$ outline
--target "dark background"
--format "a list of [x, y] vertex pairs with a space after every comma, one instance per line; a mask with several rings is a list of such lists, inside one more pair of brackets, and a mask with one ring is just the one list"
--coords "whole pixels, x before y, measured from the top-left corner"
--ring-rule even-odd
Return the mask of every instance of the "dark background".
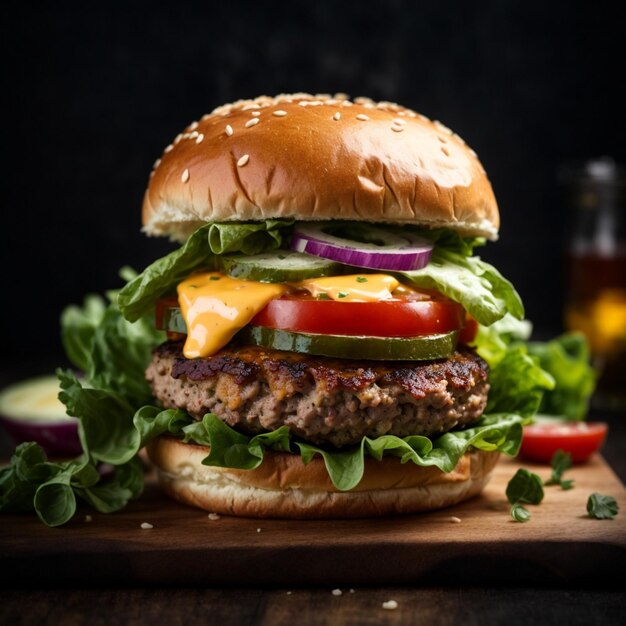
[[341, 92], [400, 102], [446, 124], [460, 134], [478, 153], [493, 183], [503, 221], [500, 240], [480, 252], [517, 285], [539, 336], [561, 331], [564, 284], [564, 237], [567, 214], [555, 179], [560, 162], [607, 154], [626, 161], [622, 66], [626, 48], [621, 17], [602, 3], [484, 1], [480, 3], [415, 2], [396, 0], [387, 2], [236, 3], [55, 3], [40, 9], [26, 3], [5, 3], [0, 34], [4, 123], [1, 208], [4, 226], [2, 241], [4, 350], [12, 362], [44, 367], [63, 359], [58, 334], [58, 317], [64, 305], [121, 284], [116, 271], [126, 263], [139, 269], [171, 248], [167, 241], [148, 239], [140, 233], [140, 206], [152, 163], [183, 126], [225, 101], [290, 91]]

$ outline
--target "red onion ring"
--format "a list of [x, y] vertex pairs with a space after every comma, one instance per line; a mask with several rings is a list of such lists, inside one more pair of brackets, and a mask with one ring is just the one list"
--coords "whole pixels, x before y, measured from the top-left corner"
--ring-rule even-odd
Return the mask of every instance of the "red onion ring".
[[346, 227], [327, 222], [321, 223], [303, 223], [295, 226], [291, 243], [291, 249], [353, 266], [379, 270], [406, 271], [421, 269], [427, 265], [432, 254], [433, 244], [430, 240], [410, 233], [399, 234], [368, 224], [350, 225], [351, 229], [366, 242], [355, 240], [332, 234], [332, 230], [346, 229]]

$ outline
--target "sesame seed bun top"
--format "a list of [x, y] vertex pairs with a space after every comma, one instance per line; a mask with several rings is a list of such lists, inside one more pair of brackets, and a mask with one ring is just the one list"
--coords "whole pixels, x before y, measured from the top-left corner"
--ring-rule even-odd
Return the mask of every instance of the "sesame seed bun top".
[[164, 151], [151, 174], [143, 205], [144, 231], [150, 235], [166, 235], [181, 242], [203, 223], [213, 221], [252, 221], [270, 218], [294, 218], [307, 221], [335, 219], [450, 227], [465, 235], [498, 238], [499, 214], [492, 187], [475, 153], [455, 134], [446, 127], [397, 104], [360, 98], [350, 102], [345, 96], [294, 94], [245, 100], [219, 107], [187, 127]]

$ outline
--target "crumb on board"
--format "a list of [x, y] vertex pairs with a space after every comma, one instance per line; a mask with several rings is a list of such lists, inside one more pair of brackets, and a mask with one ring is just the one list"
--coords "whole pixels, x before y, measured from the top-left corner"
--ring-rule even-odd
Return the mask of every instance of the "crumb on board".
[[144, 523], [141, 523], [140, 528], [145, 530], [149, 529], [153, 529], [155, 527], [151, 524], [146, 522], [142, 522]]
[[398, 608], [398, 605], [397, 601], [393, 600], [389, 600], [382, 603], [382, 608], [386, 610], [394, 610]]
[[341, 596], [343, 592], [342, 593], [341, 589], [333, 589], [331, 593], [332, 593], [333, 596]]
[[218, 514], [214, 513], [209, 513], [208, 515], [208, 519], [212, 521], [214, 521], [220, 519], [220, 517]]

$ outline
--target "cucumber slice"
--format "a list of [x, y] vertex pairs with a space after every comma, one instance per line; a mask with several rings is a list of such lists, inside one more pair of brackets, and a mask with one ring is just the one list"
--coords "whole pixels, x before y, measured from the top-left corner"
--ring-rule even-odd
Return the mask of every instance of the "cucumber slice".
[[232, 277], [236, 278], [253, 280], [261, 282], [295, 282], [306, 279], [343, 273], [344, 269], [340, 263], [303, 253], [287, 251], [279, 251], [249, 256], [239, 255], [229, 255], [220, 257], [220, 261], [223, 271]]
[[349, 359], [378, 360], [431, 360], [448, 357], [457, 347], [458, 332], [403, 338], [388, 338], [360, 336], [327, 335], [280, 330], [257, 326], [249, 326], [238, 333], [236, 337], [245, 343], [278, 350]]

